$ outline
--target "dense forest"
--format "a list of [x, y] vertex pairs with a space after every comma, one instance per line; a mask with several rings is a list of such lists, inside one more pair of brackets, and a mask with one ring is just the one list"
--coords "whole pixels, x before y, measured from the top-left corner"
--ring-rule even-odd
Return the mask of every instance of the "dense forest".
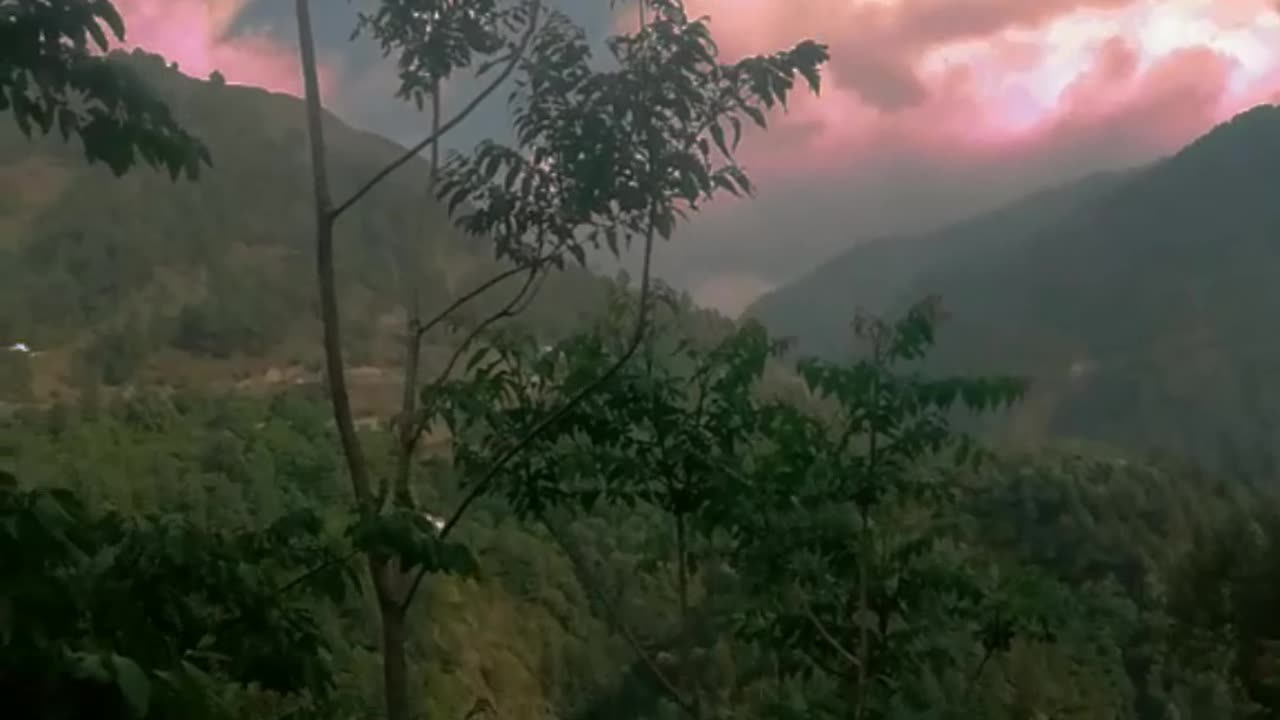
[[[427, 109], [431, 135], [411, 149], [352, 133], [322, 110], [308, 0], [296, 0], [304, 100], [184, 78], [154, 55], [105, 53], [124, 25], [107, 0], [0, 2], [0, 105], [20, 131], [0, 139], [6, 167], [41, 168], [47, 181], [0, 211], [0, 341], [38, 348], [0, 351], [0, 686], [5, 718], [437, 718], [703, 720], [722, 718], [1253, 720], [1280, 716], [1280, 501], [1266, 472], [1063, 435], [1016, 442], [999, 429], [1034, 397], [1036, 382], [994, 364], [953, 374], [937, 352], [965, 318], [927, 288], [885, 315], [856, 313], [839, 350], [812, 356], [759, 323], [719, 318], [650, 277], [650, 261], [678, 224], [720, 193], [749, 196], [752, 184], [734, 156], [796, 92], [818, 92], [829, 49], [810, 40], [771, 54], [722, 63], [705, 20], [688, 17], [680, 0], [642, 0], [635, 30], [612, 37], [601, 64], [578, 26], [541, 0], [467, 3], [377, 0], [355, 30], [377, 42], [400, 70], [399, 97]], [[441, 109], [441, 81], [483, 65], [493, 78], [479, 98], [510, 83], [514, 141], [441, 157], [435, 141], [474, 108]], [[633, 248], [645, 259], [639, 277], [594, 278], [587, 255]], [[1070, 215], [1088, 191], [1065, 202], [1041, 196], [1038, 213]], [[241, 179], [268, 165], [273, 196]]]

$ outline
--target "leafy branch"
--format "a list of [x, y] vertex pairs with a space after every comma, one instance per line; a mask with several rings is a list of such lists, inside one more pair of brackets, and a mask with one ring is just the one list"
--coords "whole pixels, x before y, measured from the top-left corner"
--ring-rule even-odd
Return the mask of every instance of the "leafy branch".
[[[581, 387], [556, 410], [543, 418], [498, 456], [486, 472], [471, 488], [440, 530], [440, 538], [445, 538], [453, 531], [471, 505], [487, 492], [507, 465], [541, 436], [607, 382], [630, 361], [643, 342], [648, 326], [648, 309], [650, 304], [651, 272], [654, 234], [652, 228], [645, 241], [643, 269], [641, 274], [638, 315], [633, 331], [625, 349], [611, 365], [592, 381]], [[405, 607], [411, 603], [428, 569], [419, 568], [403, 601]]]
[[425, 138], [412, 146], [364, 182], [347, 198], [328, 211], [328, 217], [332, 222], [362, 199], [378, 185], [398, 169], [418, 156], [421, 151], [434, 144], [448, 132], [459, 125], [513, 74], [518, 66], [538, 28], [538, 18], [542, 4], [541, 0], [533, 0], [532, 9], [524, 32], [517, 44], [508, 55], [499, 61], [505, 63], [503, 69], [459, 111], [448, 120], [441, 123]]
[[117, 177], [128, 171], [139, 159], [155, 168], [164, 168], [175, 181], [181, 174], [194, 181], [204, 166], [213, 166], [208, 148], [179, 124], [165, 103], [158, 99], [137, 72], [136, 65], [144, 54], [136, 50], [134, 58], [109, 53], [111, 40], [123, 41], [126, 24], [108, 0], [61, 0], [57, 2], [6, 2], [0, 5], [0, 112], [11, 111], [20, 131], [29, 137], [35, 129], [47, 136], [56, 127], [66, 142], [73, 134], [80, 139], [87, 162], [104, 162]]

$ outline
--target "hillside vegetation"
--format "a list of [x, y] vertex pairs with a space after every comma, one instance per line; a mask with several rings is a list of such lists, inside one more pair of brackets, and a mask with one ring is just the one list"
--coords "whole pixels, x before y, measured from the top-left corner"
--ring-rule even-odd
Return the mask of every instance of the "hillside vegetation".
[[[1093, 177], [1024, 199], [1004, 209], [920, 237], [890, 238], [860, 245], [761, 300], [747, 312], [781, 335], [796, 337], [802, 349], [833, 356], [848, 350], [850, 341], [839, 311], [859, 307], [892, 314], [925, 294], [938, 293], [954, 319], [941, 335], [937, 362], [949, 368], [993, 368], [1030, 375], [1035, 391], [1015, 423], [1029, 437], [1075, 436], [1125, 447], [1154, 447], [1256, 473], [1274, 473], [1280, 413], [1279, 339], [1262, 328], [1280, 304], [1280, 289], [1271, 274], [1280, 262], [1280, 210], [1269, 190], [1280, 177], [1280, 107], [1262, 106], [1237, 116], [1169, 158], [1135, 171]], [[813, 307], [830, 307], [834, 312], [814, 313]]]
[[[0, 346], [24, 342], [40, 354], [33, 358], [0, 358], [16, 368], [0, 384], [0, 402], [70, 396], [91, 381], [107, 385], [216, 385], [254, 387], [318, 378], [319, 356], [309, 171], [303, 110], [298, 99], [257, 89], [187, 78], [155, 56], [137, 52], [121, 59], [140, 70], [182, 122], [206, 142], [215, 161], [197, 183], [174, 182], [162, 173], [132, 173], [117, 180], [106, 167], [86, 165], [78, 149], [56, 137], [30, 141], [6, 122], [0, 129], [0, 184], [17, 189], [0, 200]], [[426, 161], [416, 158], [379, 186], [339, 224], [340, 266], [348, 351], [354, 364], [369, 368], [354, 380], [370, 407], [385, 408], [384, 397], [397, 393], [395, 375], [378, 369], [399, 360], [404, 323], [399, 278], [417, 273], [423, 306], [440, 307], [500, 270], [487, 244], [462, 234], [447, 221], [442, 205], [425, 193]], [[601, 301], [609, 282], [577, 269], [550, 277], [520, 321], [552, 337], [580, 324]], [[350, 193], [405, 150], [383, 138], [355, 130], [330, 115], [326, 120], [335, 196]], [[424, 354], [427, 363], [438, 363], [454, 341], [438, 332]], [[411, 269], [402, 248], [407, 241], [422, 244], [421, 267]], [[505, 300], [498, 291], [469, 309], [478, 318]]]

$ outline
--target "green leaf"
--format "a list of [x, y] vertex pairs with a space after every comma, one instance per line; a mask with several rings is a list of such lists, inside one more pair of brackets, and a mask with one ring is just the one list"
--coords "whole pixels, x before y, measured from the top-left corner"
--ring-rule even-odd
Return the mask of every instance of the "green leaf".
[[97, 22], [92, 20], [84, 26], [100, 50], [105, 51], [108, 49], [109, 45], [107, 37]]
[[107, 661], [102, 655], [87, 653], [72, 653], [71, 657], [73, 670], [76, 676], [102, 683], [109, 683], [113, 681], [113, 675]]
[[98, 18], [107, 24], [117, 41], [125, 41], [125, 25], [122, 17], [111, 2], [98, 2], [96, 9], [96, 14]]
[[[730, 157], [731, 153], [727, 144], [724, 129], [718, 122], [710, 125], [710, 132], [717, 147], [725, 157]], [[735, 133], [735, 143], [737, 137]]]
[[669, 240], [673, 231], [673, 220], [670, 214], [660, 213], [655, 216], [654, 221], [657, 230], [660, 236], [665, 240]]
[[145, 672], [131, 659], [117, 655], [112, 655], [109, 660], [114, 681], [129, 705], [131, 711], [135, 717], [142, 718], [146, 716], [150, 706], [151, 686], [150, 681]]

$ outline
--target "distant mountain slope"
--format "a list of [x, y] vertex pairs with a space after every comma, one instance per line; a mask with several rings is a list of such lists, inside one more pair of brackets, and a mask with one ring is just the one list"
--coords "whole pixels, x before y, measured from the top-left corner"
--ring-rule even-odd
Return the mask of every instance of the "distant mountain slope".
[[855, 307], [891, 313], [928, 293], [939, 293], [953, 319], [940, 338], [940, 365], [1026, 372], [1036, 381], [1037, 392], [1019, 417], [1022, 429], [1037, 435], [1068, 435], [1135, 446], [1152, 446], [1269, 471], [1280, 432], [1280, 337], [1270, 328], [1280, 303], [1280, 107], [1262, 106], [1240, 115], [1165, 160], [1132, 172], [1094, 177], [1020, 201], [1004, 209], [925, 236], [885, 240], [856, 247], [807, 276], [761, 299], [749, 312], [779, 333], [796, 337], [801, 348], [829, 355], [847, 346], [847, 322]]
[[[313, 258], [311, 180], [302, 107], [297, 98], [184, 77], [153, 56], [138, 52], [120, 60], [137, 65], [188, 127], [209, 144], [215, 165], [196, 182], [171, 182], [167, 175], [140, 169], [118, 180], [105, 169], [86, 165], [76, 146], [55, 138], [30, 142], [7, 122], [0, 125], [0, 311], [0, 347], [23, 341], [42, 354], [29, 360], [30, 383], [11, 355], [0, 359], [0, 400], [42, 399], [70, 391], [90, 375], [108, 384], [254, 381], [265, 376], [294, 378], [318, 367]], [[418, 273], [424, 306], [434, 309], [495, 271], [490, 246], [453, 231], [440, 205], [425, 195], [426, 162], [415, 160], [344, 216], [338, 227], [338, 258], [348, 351], [353, 365], [389, 365], [398, 359], [400, 278], [414, 274], [398, 248], [415, 237], [426, 250]], [[385, 139], [352, 129], [330, 115], [326, 129], [335, 197], [342, 199], [404, 149]], [[579, 270], [549, 278], [526, 320], [548, 332], [563, 331], [598, 303], [605, 281]], [[506, 299], [500, 288], [492, 303]]]

